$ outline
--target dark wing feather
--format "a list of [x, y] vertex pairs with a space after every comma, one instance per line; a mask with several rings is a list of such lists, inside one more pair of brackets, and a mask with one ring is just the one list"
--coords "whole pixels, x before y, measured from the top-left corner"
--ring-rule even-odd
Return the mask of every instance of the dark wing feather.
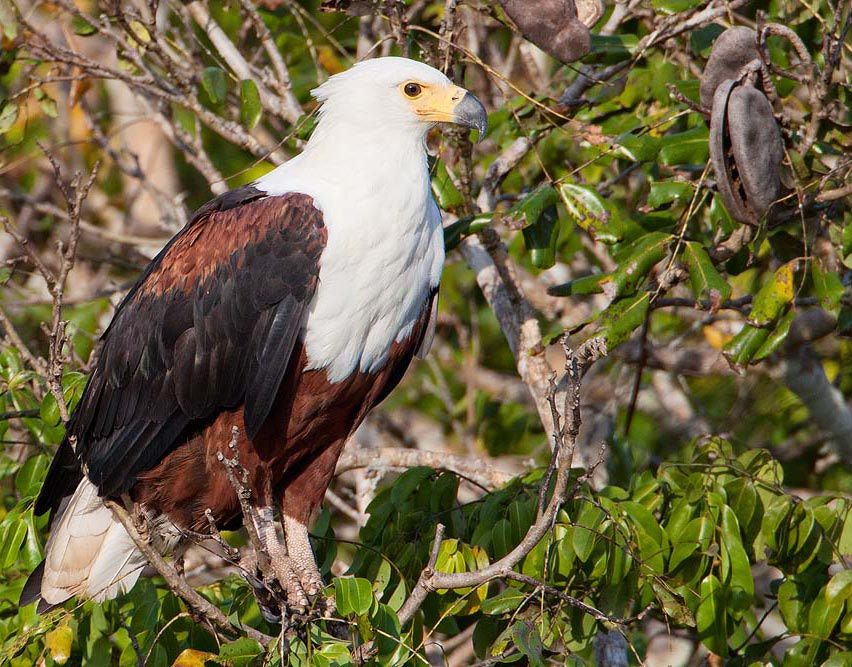
[[262, 346], [257, 357], [257, 369], [253, 375], [253, 380], [247, 390], [244, 417], [247, 436], [251, 439], [256, 435], [271, 409], [295, 344], [306, 304], [289, 295], [277, 305]]
[[35, 508], [40, 513], [54, 507], [80, 483], [82, 465], [103, 496], [126, 492], [135, 482], [138, 474], [152, 467], [189, 432], [204, 425], [222, 411], [245, 405], [247, 435], [253, 436], [267, 418], [318, 282], [320, 255], [327, 239], [322, 217], [309, 196], [296, 194], [268, 197], [251, 188], [231, 192], [203, 207], [154, 260], [122, 303], [104, 335], [100, 357], [66, 432], [76, 438], [76, 458], [67, 439], [57, 453]]

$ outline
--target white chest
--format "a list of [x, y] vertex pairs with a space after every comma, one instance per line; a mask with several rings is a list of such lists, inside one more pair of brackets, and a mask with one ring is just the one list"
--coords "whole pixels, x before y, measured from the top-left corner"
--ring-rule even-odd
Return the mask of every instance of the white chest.
[[[356, 370], [374, 372], [386, 362], [392, 345], [408, 336], [421, 314], [430, 289], [438, 284], [443, 257], [443, 240], [439, 216], [419, 214], [420, 219], [402, 218], [412, 211], [387, 211], [365, 225], [328, 223], [328, 244], [322, 256], [319, 286], [306, 324], [305, 341], [309, 368], [326, 368], [331, 382], [342, 380]], [[326, 214], [333, 220], [338, 213], [332, 209]]]
[[279, 177], [274, 184], [261, 180], [260, 185], [274, 195], [286, 190], [309, 194], [322, 211], [328, 234], [327, 244], [322, 254], [318, 287], [305, 325], [304, 339], [309, 369], [326, 369], [331, 382], [341, 381], [355, 371], [370, 372], [377, 370], [387, 361], [392, 345], [408, 337], [421, 314], [430, 290], [438, 285], [444, 258], [443, 237], [440, 214], [431, 194], [424, 165], [417, 169], [387, 169], [384, 179], [360, 187], [340, 188], [337, 179], [293, 173], [285, 179]]

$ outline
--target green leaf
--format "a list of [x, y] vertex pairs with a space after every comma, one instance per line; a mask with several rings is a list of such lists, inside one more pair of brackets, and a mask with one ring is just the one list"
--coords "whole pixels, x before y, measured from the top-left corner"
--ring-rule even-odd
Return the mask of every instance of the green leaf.
[[81, 36], [88, 36], [97, 32], [97, 28], [86, 21], [82, 17], [76, 16], [71, 19], [71, 27], [75, 34]]
[[691, 520], [683, 529], [673, 533], [668, 531], [672, 542], [672, 551], [669, 563], [669, 571], [672, 572], [691, 555], [700, 549], [706, 549], [709, 544], [709, 539], [713, 533], [713, 524], [707, 516], [702, 516]]
[[595, 545], [600, 536], [599, 533], [599, 527], [606, 517], [606, 514], [599, 508], [592, 504], [585, 504], [576, 521], [573, 539], [573, 547], [577, 556], [581, 561], [586, 562], [592, 554]]
[[242, 124], [249, 130], [253, 129], [258, 123], [262, 114], [262, 108], [259, 93], [256, 85], [251, 79], [245, 79], [240, 82], [240, 119]]
[[827, 587], [823, 587], [811, 605], [808, 616], [808, 632], [824, 639], [828, 639], [842, 615], [845, 603], [843, 599], [829, 599], [827, 593]]
[[653, 162], [657, 157], [660, 147], [660, 139], [646, 134], [638, 134], [626, 133], [617, 138], [616, 143], [621, 151], [628, 159], [639, 162]]
[[710, 651], [724, 657], [728, 654], [727, 635], [727, 617], [725, 609], [724, 590], [717, 577], [711, 574], [702, 579], [700, 587], [701, 600], [696, 611], [696, 626], [699, 638]]
[[745, 325], [739, 333], [724, 346], [723, 352], [727, 359], [732, 363], [740, 365], [744, 365], [749, 363], [757, 352], [763, 345], [769, 337], [770, 331], [766, 329], [753, 327], [749, 325]]
[[548, 294], [552, 296], [561, 296], [580, 295], [597, 294], [603, 292], [602, 283], [609, 279], [609, 274], [591, 274], [593, 275], [584, 276], [563, 284], [553, 286], [548, 288]]
[[652, 587], [657, 598], [662, 603], [663, 609], [666, 615], [680, 625], [691, 627], [695, 627], [696, 622], [694, 616], [684, 603], [682, 597], [675, 594], [670, 591], [655, 578], [652, 581]]
[[236, 667], [241, 667], [251, 664], [257, 656], [261, 655], [264, 651], [262, 645], [255, 640], [247, 637], [243, 637], [234, 641], [223, 644], [220, 648], [219, 653], [219, 657], [229, 665]]
[[540, 637], [533, 627], [531, 627], [525, 622], [521, 621], [513, 625], [511, 633], [514, 644], [522, 654], [528, 658], [529, 664], [535, 667], [543, 667], [542, 651], [543, 649]]
[[41, 419], [46, 425], [51, 427], [58, 426], [61, 422], [61, 417], [58, 404], [52, 392], [48, 391], [42, 400], [40, 407], [39, 415]]
[[842, 651], [837, 653], [836, 653], [822, 663], [820, 667], [847, 667], [852, 664], [852, 651]]
[[368, 612], [372, 605], [373, 601], [372, 586], [368, 580], [355, 577], [339, 577], [334, 580], [335, 592], [335, 598], [338, 612], [344, 616], [353, 613], [359, 616]]
[[815, 296], [820, 300], [820, 304], [826, 309], [833, 310], [837, 307], [843, 296], [844, 290], [840, 275], [835, 271], [825, 271], [815, 262], [810, 263], [811, 274], [813, 279]]
[[826, 587], [826, 597], [830, 603], [838, 600], [842, 601], [852, 597], [852, 570], [844, 569], [833, 576]]
[[374, 613], [370, 619], [375, 635], [375, 643], [380, 657], [379, 664], [400, 664], [404, 663], [410, 651], [401, 640], [401, 625], [396, 612], [384, 604], [378, 604]]
[[598, 33], [591, 33], [590, 38], [591, 52], [595, 54], [603, 54], [614, 58], [621, 59], [628, 58], [632, 53], [638, 43], [638, 38], [633, 34], [607, 35], [602, 35]]
[[592, 187], [570, 183], [563, 183], [559, 189], [562, 200], [568, 212], [581, 228], [589, 232], [595, 239], [605, 243], [614, 243], [621, 240], [624, 231], [621, 224], [613, 220], [611, 214], [607, 209], [600, 194]]
[[417, 466], [406, 471], [396, 480], [391, 490], [391, 503], [396, 506], [400, 505], [426, 481], [430, 479], [436, 472], [431, 468], [426, 466]]
[[519, 226], [531, 225], [537, 222], [544, 212], [557, 204], [560, 200], [559, 194], [549, 182], [545, 182], [515, 203], [503, 217], [507, 220], [513, 222]]
[[758, 362], [768, 357], [782, 346], [786, 339], [793, 321], [796, 317], [796, 311], [790, 310], [785, 314], [756, 351], [751, 358], [751, 362]]
[[752, 480], [744, 477], [739, 477], [725, 484], [724, 488], [728, 503], [735, 513], [739, 524], [744, 536], [744, 545], [748, 548], [748, 543], [754, 539], [759, 531], [763, 513], [763, 508], [761, 500]]
[[788, 629], [794, 633], [801, 633], [806, 631], [806, 612], [809, 601], [806, 597], [806, 587], [798, 581], [790, 579], [781, 584], [778, 590], [777, 599], [779, 610]]
[[794, 277], [799, 260], [794, 260], [783, 265], [776, 270], [771, 279], [763, 286], [755, 297], [749, 319], [754, 325], [765, 326], [776, 320], [791, 302], [795, 293]]
[[708, 143], [709, 133], [707, 128], [703, 125], [678, 134], [668, 135], [663, 139], [659, 155], [660, 161], [666, 165], [697, 164], [707, 164], [709, 153]]
[[665, 204], [676, 203], [688, 203], [693, 197], [695, 191], [693, 183], [680, 180], [670, 179], [669, 180], [657, 181], [651, 183], [647, 201], [648, 206], [656, 209]]
[[15, 487], [22, 496], [35, 496], [39, 490], [46, 473], [49, 463], [48, 457], [44, 454], [36, 454], [28, 458], [15, 477]]
[[224, 71], [216, 67], [207, 67], [202, 71], [201, 78], [201, 83], [211, 102], [215, 105], [221, 104], [225, 100], [227, 93], [227, 79]]
[[482, 612], [489, 615], [498, 615], [513, 611], [519, 607], [526, 600], [528, 596], [517, 588], [509, 587], [497, 594], [484, 600], [481, 605]]
[[643, 236], [623, 254], [619, 253], [618, 268], [606, 279], [601, 284], [604, 293], [613, 300], [621, 296], [633, 294], [645, 280], [647, 275], [654, 266], [666, 257], [672, 239], [671, 235], [660, 232], [652, 232]]
[[689, 272], [691, 289], [696, 300], [708, 299], [713, 303], [721, 303], [730, 298], [732, 288], [719, 273], [701, 244], [693, 241], [689, 241], [684, 244], [684, 261]]
[[499, 558], [507, 554], [515, 545], [512, 534], [512, 528], [510, 522], [505, 519], [499, 519], [494, 525], [491, 531], [491, 540], [495, 551], [494, 555]]
[[719, 568], [728, 592], [727, 605], [729, 610], [741, 612], [745, 611], [751, 607], [754, 597], [754, 583], [751, 571], [751, 565], [742, 543], [740, 528], [734, 511], [726, 505], [721, 508], [721, 534], [722, 562], [728, 566]]
[[531, 263], [537, 268], [546, 269], [551, 267], [555, 264], [556, 256], [556, 248], [558, 236], [558, 220], [556, 206], [551, 206], [544, 210], [536, 222], [524, 228], [522, 232], [526, 247], [530, 254]]
[[625, 501], [621, 506], [634, 531], [641, 561], [643, 565], [643, 573], [652, 572], [656, 574], [663, 574], [665, 570], [665, 560], [668, 550], [668, 546], [665, 534], [654, 515], [644, 506], [634, 501]]
[[444, 540], [441, 544], [437, 559], [435, 565], [436, 570], [441, 572], [450, 573], [465, 571], [463, 559], [461, 562], [461, 569], [457, 567], [455, 556], [458, 552], [460, 547], [459, 540], [454, 538], [449, 538]]
[[610, 352], [620, 344], [628, 339], [636, 329], [640, 327], [644, 321], [648, 311], [650, 300], [650, 294], [646, 292], [615, 302], [599, 317], [600, 329], [597, 335], [602, 336], [607, 344], [607, 348]]
[[819, 639], [814, 637], [807, 637], [802, 639], [791, 647], [785, 654], [783, 663], [784, 667], [813, 667], [816, 663], [817, 656], [820, 648], [821, 643]]
[[672, 15], [691, 9], [701, 4], [703, 0], [652, 0], [652, 6], [663, 14]]
[[27, 526], [23, 519], [20, 515], [7, 516], [0, 534], [0, 564], [5, 570], [11, 568], [18, 559], [18, 555], [27, 533]]
[[[793, 299], [795, 289], [794, 276], [798, 261], [794, 260], [777, 269], [770, 280], [762, 287], [754, 299], [749, 321], [734, 338], [725, 345], [723, 352], [730, 362], [742, 365], [751, 362], [770, 337], [771, 325], [782, 315]], [[779, 334], [781, 338], [775, 341], [775, 347], [782, 341], [786, 331], [782, 330]], [[766, 353], [776, 348], [771, 347], [762, 351]]]
[[485, 214], [481, 214], [476, 216], [463, 218], [451, 224], [444, 228], [444, 238], [445, 250], [447, 253], [456, 248], [463, 238], [479, 232], [485, 228], [490, 224], [494, 214], [490, 212]]
[[435, 164], [435, 171], [432, 181], [432, 189], [440, 208], [443, 210], [453, 211], [464, 203], [464, 199], [451, 177], [446, 164], [443, 160], [437, 160]]
[[4, 134], [10, 130], [17, 120], [19, 108], [17, 104], [11, 102], [7, 102], [0, 111], [0, 135]]

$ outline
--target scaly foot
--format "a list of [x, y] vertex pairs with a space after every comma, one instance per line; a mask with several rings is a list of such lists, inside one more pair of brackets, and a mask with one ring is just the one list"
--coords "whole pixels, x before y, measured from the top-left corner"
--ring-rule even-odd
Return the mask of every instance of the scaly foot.
[[[310, 545], [308, 531], [306, 525], [291, 517], [284, 515], [283, 522], [287, 551], [305, 593], [312, 597], [319, 596], [324, 587], [323, 581]], [[325, 618], [333, 615], [336, 609], [333, 597], [316, 599], [317, 605]]]

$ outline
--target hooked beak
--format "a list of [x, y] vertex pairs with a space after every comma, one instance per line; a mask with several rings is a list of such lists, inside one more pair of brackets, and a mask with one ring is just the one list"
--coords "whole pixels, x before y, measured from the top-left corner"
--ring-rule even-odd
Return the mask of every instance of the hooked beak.
[[487, 130], [488, 124], [487, 112], [482, 104], [474, 95], [466, 91], [463, 96], [453, 109], [453, 118], [452, 122], [462, 126], [478, 130], [478, 136], [477, 143], [481, 142]]
[[475, 96], [459, 86], [451, 84], [445, 87], [432, 87], [424, 88], [423, 94], [418, 98], [410, 101], [412, 109], [417, 116], [431, 123], [451, 123], [478, 130], [479, 134], [478, 141], [481, 141], [487, 129], [487, 114], [483, 105]]

